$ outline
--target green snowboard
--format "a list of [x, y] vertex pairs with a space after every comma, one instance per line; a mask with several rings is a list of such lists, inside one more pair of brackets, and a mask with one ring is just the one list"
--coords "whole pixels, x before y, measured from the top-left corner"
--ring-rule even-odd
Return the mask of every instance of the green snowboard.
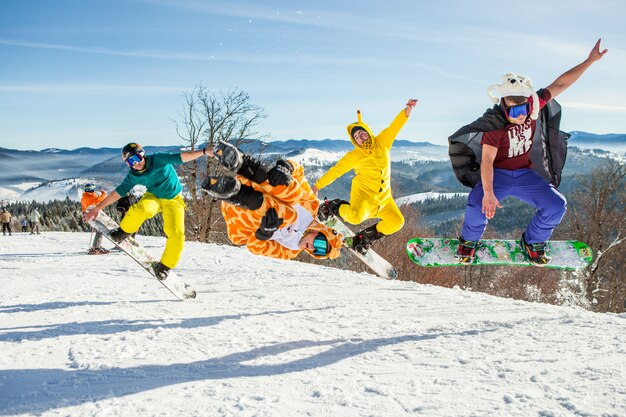
[[[459, 243], [458, 239], [440, 238], [413, 238], [407, 242], [406, 249], [408, 255], [412, 261], [421, 266], [430, 267], [453, 266], [462, 266], [466, 265], [458, 262], [455, 257]], [[519, 241], [509, 240], [488, 239], [481, 240], [476, 251], [476, 257], [473, 263], [468, 265], [499, 265], [522, 266], [531, 266], [535, 265], [528, 261]], [[550, 263], [541, 267], [564, 270], [579, 270], [590, 264], [593, 258], [592, 251], [585, 243], [574, 241], [548, 241], [547, 245], [546, 254], [551, 258]]]

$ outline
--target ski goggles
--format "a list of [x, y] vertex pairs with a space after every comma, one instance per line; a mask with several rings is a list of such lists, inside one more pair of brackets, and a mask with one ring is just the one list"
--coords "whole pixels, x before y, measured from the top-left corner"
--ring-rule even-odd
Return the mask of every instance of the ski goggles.
[[319, 232], [315, 238], [313, 242], [314, 251], [313, 252], [314, 255], [323, 257], [327, 255], [328, 251], [328, 245], [329, 247], [328, 241], [324, 233], [320, 232]]
[[132, 168], [135, 163], [139, 163], [140, 162], [144, 159], [142, 155], [140, 154], [134, 154], [125, 160], [128, 166]]
[[518, 118], [520, 116], [527, 116], [529, 113], [529, 107], [530, 107], [528, 102], [524, 103], [523, 103], [508, 107], [506, 105], [505, 107], [508, 117], [512, 119]]

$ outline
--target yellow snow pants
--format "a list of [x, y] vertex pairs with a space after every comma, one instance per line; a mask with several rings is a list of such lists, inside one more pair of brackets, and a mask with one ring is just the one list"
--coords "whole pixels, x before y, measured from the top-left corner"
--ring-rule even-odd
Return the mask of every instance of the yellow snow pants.
[[385, 235], [390, 235], [400, 230], [403, 226], [405, 222], [404, 218], [392, 197], [390, 191], [375, 195], [368, 191], [358, 187], [353, 187], [351, 191], [350, 200], [350, 204], [344, 204], [339, 207], [339, 215], [347, 222], [351, 224], [359, 224], [368, 219], [375, 218], [381, 219], [376, 226], [377, 231]]
[[170, 268], [175, 268], [180, 259], [183, 250], [185, 238], [184, 213], [186, 207], [183, 199], [180, 194], [171, 199], [161, 199], [148, 192], [146, 192], [141, 199], [130, 208], [120, 223], [121, 229], [127, 233], [135, 233], [145, 221], [162, 212], [163, 222], [163, 229], [167, 238], [165, 248], [160, 261], [166, 266]]

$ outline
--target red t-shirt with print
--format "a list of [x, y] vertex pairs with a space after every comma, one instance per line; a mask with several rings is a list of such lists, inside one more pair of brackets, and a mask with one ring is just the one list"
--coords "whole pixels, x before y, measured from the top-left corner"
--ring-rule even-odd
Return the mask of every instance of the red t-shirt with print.
[[[513, 170], [531, 167], [530, 154], [536, 125], [536, 121], [527, 116], [526, 121], [520, 125], [509, 123], [505, 128], [498, 130], [484, 133], [480, 144], [485, 144], [498, 148], [497, 153], [493, 164], [494, 168]], [[541, 96], [539, 96], [539, 104], [541, 110], [551, 98], [550, 90], [544, 89]], [[531, 107], [534, 105], [532, 97], [528, 97]]]

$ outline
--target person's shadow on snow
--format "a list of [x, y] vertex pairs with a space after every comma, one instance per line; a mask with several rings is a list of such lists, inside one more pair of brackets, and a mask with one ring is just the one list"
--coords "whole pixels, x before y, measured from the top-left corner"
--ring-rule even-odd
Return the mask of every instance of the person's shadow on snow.
[[[326, 366], [386, 346], [409, 342], [419, 342], [449, 336], [465, 336], [469, 337], [501, 329], [501, 326], [490, 329], [428, 334], [429, 335], [407, 335], [366, 340], [358, 339], [337, 339], [316, 341], [308, 340], [281, 343], [261, 347], [216, 358], [184, 364], [156, 365], [146, 365], [129, 368], [115, 368], [91, 370], [30, 369], [0, 371], [0, 415], [24, 413], [40, 414], [55, 408], [74, 406], [107, 398], [124, 396], [171, 385], [195, 381], [229, 378], [268, 376], [293, 373]], [[326, 350], [316, 354], [287, 362], [276, 364], [245, 364], [250, 361], [261, 361], [294, 350], [320, 347], [331, 346]]]

